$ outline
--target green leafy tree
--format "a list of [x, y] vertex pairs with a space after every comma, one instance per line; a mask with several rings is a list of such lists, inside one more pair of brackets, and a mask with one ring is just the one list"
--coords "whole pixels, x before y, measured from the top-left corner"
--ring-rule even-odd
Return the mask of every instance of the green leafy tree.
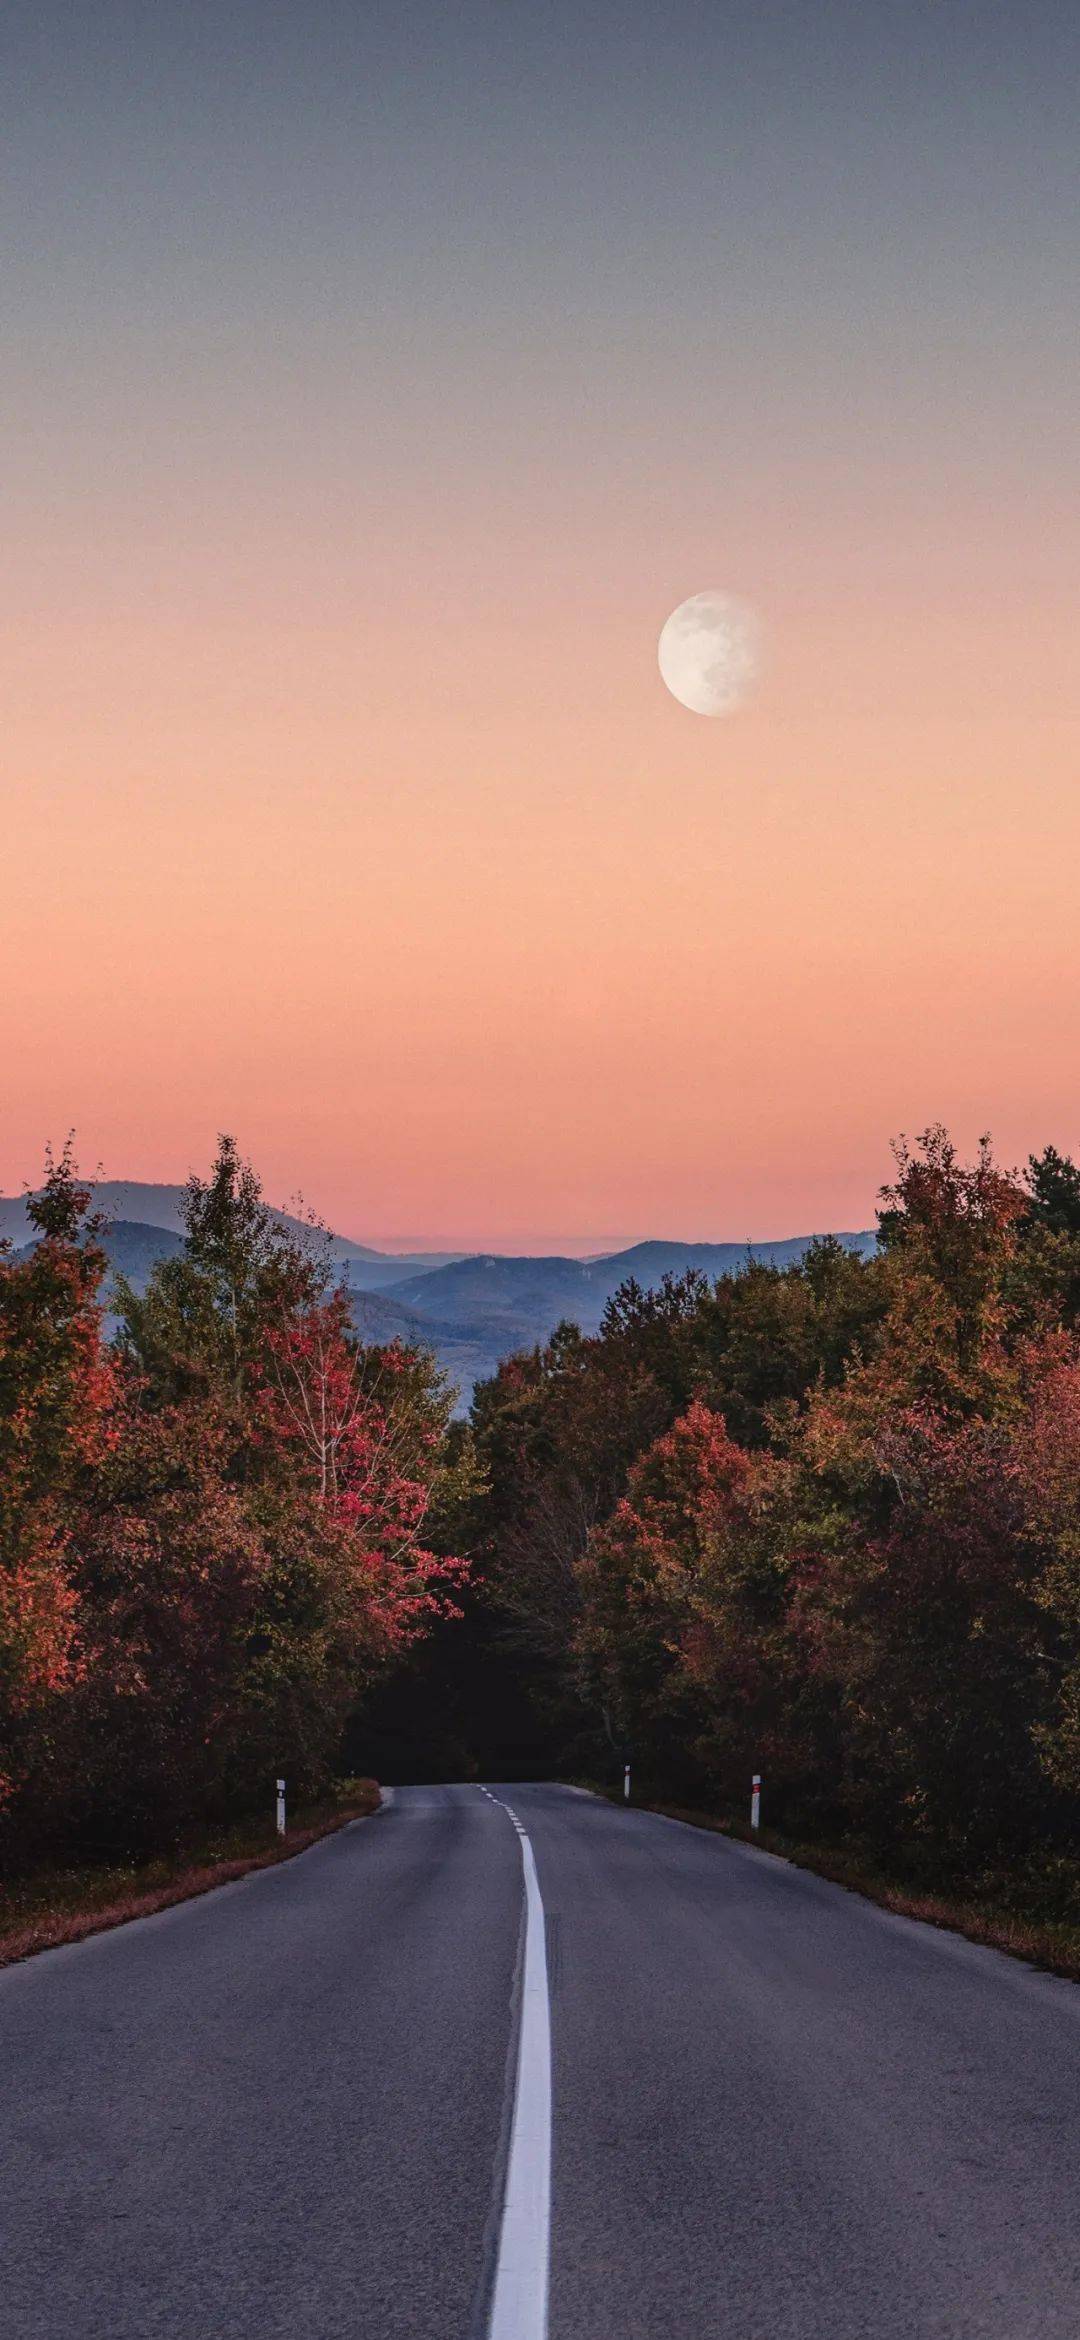
[[81, 1671], [77, 1553], [72, 1545], [72, 1514], [83, 1487], [114, 1439], [115, 1374], [103, 1340], [100, 1289], [106, 1264], [87, 1189], [79, 1183], [69, 1143], [58, 1161], [48, 1157], [44, 1187], [27, 1205], [36, 1238], [26, 1257], [14, 1257], [9, 1246], [0, 1246], [0, 1808], [7, 1804], [17, 1827], [17, 1804], [32, 1779], [40, 1802], [56, 1784], [62, 1710]]

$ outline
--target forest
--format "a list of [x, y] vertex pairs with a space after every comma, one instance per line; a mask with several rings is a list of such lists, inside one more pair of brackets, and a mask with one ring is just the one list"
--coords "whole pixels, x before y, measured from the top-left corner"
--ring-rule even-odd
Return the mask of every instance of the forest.
[[0, 1261], [0, 1841], [9, 1866], [74, 1849], [112, 1859], [160, 1850], [201, 1824], [268, 1806], [279, 1773], [299, 1798], [319, 1792], [339, 1769], [345, 1728], [373, 1683], [437, 1614], [453, 1610], [464, 1565], [445, 1549], [440, 1524], [462, 1497], [446, 1436], [452, 1400], [425, 1351], [361, 1347], [319, 1231], [291, 1233], [265, 1205], [254, 1173], [226, 1138], [209, 1180], [189, 1182], [183, 1250], [156, 1266], [143, 1295], [116, 1278], [106, 1292], [101, 1232], [67, 1151], [28, 1207], [39, 1240]]
[[616, 1786], [631, 1761], [635, 1793], [736, 1819], [748, 1816], [751, 1775], [762, 1773], [766, 1819], [795, 1840], [858, 1846], [874, 1868], [950, 1887], [1017, 1882], [1049, 1913], [1080, 1917], [1076, 1848], [1080, 1798], [1080, 1170], [1050, 1146], [1020, 1174], [1001, 1169], [986, 1141], [969, 1164], [939, 1126], [895, 1150], [894, 1174], [880, 1196], [878, 1253], [864, 1259], [826, 1237], [788, 1268], [754, 1264], [711, 1285], [693, 1274], [650, 1291], [624, 1285], [592, 1339], [565, 1324], [545, 1347], [510, 1359], [475, 1393], [463, 1624], [439, 1625], [373, 1707], [383, 1734], [372, 1753], [457, 1776], [471, 1761]]
[[230, 1139], [207, 1180], [189, 1184], [183, 1252], [157, 1265], [144, 1294], [106, 1281], [99, 1229], [69, 1153], [49, 1165], [29, 1253], [0, 1255], [0, 1844], [9, 1869], [77, 1844], [109, 1858], [159, 1849], [199, 1822], [263, 1805], [276, 1772], [312, 1794], [345, 1770], [391, 1778], [552, 1776], [611, 1786], [631, 1761], [636, 1793], [725, 1816], [745, 1811], [752, 1771], [762, 1773], [770, 1824], [824, 1842], [854, 1841], [905, 1873], [955, 1882], [1021, 1872], [1074, 1915], [1080, 1776], [1080, 1169], [1051, 1147], [1013, 1173], [983, 1144], [972, 1163], [936, 1127], [896, 1151], [871, 1258], [821, 1238], [797, 1265], [621, 1287], [591, 1336], [569, 1324], [480, 1383], [466, 1423], [426, 1351], [361, 1345], [317, 1227], [307, 1242], [281, 1227]]

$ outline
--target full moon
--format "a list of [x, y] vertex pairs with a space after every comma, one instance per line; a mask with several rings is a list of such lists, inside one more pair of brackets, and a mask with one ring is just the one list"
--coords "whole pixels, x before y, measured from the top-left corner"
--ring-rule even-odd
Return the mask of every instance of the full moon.
[[701, 715], [718, 716], [732, 713], [743, 704], [756, 678], [759, 661], [759, 626], [755, 611], [728, 593], [710, 589], [686, 599], [668, 618], [659, 637], [658, 653], [660, 672], [669, 692], [687, 708]]

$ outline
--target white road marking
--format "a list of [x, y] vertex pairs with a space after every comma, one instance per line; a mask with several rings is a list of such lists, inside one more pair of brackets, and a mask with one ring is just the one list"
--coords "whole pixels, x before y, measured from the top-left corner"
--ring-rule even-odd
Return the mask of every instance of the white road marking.
[[510, 1816], [521, 1846], [526, 1902], [526, 1928], [520, 2028], [506, 2185], [499, 2234], [488, 2340], [546, 2340], [548, 2325], [548, 2288], [550, 2237], [551, 2119], [551, 2036], [544, 1911], [531, 1843], [514, 1810], [485, 1788], [481, 1791]]

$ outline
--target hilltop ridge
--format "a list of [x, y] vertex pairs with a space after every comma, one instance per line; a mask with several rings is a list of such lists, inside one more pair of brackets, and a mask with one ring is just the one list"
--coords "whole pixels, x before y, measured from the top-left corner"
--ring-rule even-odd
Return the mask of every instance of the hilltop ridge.
[[[348, 1288], [358, 1333], [369, 1342], [401, 1341], [429, 1346], [458, 1392], [461, 1411], [467, 1408], [475, 1382], [493, 1372], [503, 1356], [544, 1342], [561, 1319], [570, 1319], [586, 1334], [597, 1331], [609, 1300], [630, 1277], [647, 1289], [693, 1268], [713, 1280], [739, 1271], [750, 1260], [783, 1268], [800, 1260], [815, 1236], [802, 1235], [761, 1242], [684, 1242], [658, 1238], [586, 1259], [556, 1254], [516, 1255], [494, 1252], [389, 1254], [347, 1237], [327, 1235], [332, 1262]], [[183, 1185], [116, 1180], [94, 1183], [95, 1202], [107, 1220], [103, 1243], [114, 1268], [141, 1290], [157, 1261], [176, 1254], [181, 1243]], [[35, 1238], [24, 1196], [0, 1198], [0, 1236], [21, 1251]], [[843, 1246], [867, 1255], [877, 1246], [873, 1229], [836, 1234]], [[310, 1231], [299, 1217], [277, 1210], [276, 1219], [300, 1235]]]

